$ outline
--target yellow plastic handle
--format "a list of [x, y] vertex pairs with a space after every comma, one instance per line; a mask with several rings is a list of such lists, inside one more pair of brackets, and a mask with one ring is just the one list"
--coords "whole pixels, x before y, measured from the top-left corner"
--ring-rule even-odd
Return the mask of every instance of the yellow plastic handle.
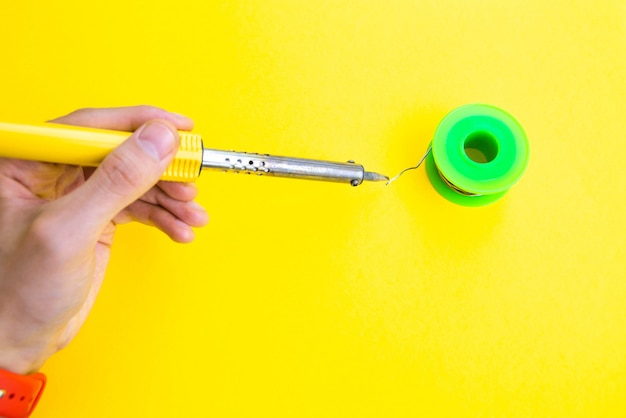
[[[0, 157], [40, 161], [85, 166], [98, 166], [108, 154], [130, 136], [129, 132], [116, 131], [47, 123], [43, 124], [17, 124], [0, 122]], [[173, 161], [161, 178], [163, 180], [185, 182], [195, 181], [199, 176], [201, 171], [203, 146], [201, 136], [195, 133], [180, 131], [180, 147]]]

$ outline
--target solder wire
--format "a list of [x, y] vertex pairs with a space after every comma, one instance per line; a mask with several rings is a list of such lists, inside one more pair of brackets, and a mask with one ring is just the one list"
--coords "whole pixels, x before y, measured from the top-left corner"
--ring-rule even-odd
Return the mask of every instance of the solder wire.
[[[418, 169], [424, 162], [428, 156], [432, 151], [432, 143], [427, 149], [427, 150], [416, 165], [404, 169], [399, 173], [388, 181], [387, 181], [386, 185], [389, 185], [396, 180], [406, 172], [411, 170]], [[441, 172], [437, 167], [437, 171], [442, 181], [452, 190], [464, 196], [481, 196], [478, 194], [469, 192], [462, 189], [455, 185], [441, 173]]]
[[432, 150], [432, 145], [430, 145], [425, 153], [419, 161], [415, 166], [409, 167], [404, 169], [399, 173], [388, 181], [387, 181], [386, 185], [388, 186], [389, 185], [405, 173], [405, 172], [419, 168], [426, 159]]

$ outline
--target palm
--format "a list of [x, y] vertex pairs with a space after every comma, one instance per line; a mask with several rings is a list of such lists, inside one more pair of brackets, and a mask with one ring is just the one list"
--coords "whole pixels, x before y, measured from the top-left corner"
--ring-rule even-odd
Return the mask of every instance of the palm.
[[[2, 198], [6, 205], [4, 214], [12, 214], [11, 231], [2, 231], [5, 238], [2, 247], [6, 249], [18, 247], [21, 241], [27, 233], [30, 222], [50, 202], [66, 195], [84, 183], [90, 171], [80, 167], [16, 160], [0, 159], [0, 183], [2, 187]], [[75, 296], [58, 298], [63, 303], [56, 303], [46, 298], [44, 294], [37, 298], [37, 309], [50, 318], [55, 318], [60, 315], [59, 322], [66, 322], [66, 327], [56, 334], [59, 340], [55, 343], [60, 347], [67, 344], [75, 335], [84, 321], [93, 304], [103, 280], [110, 253], [110, 247], [115, 230], [115, 223], [111, 222], [104, 230], [95, 247], [82, 249], [81, 266], [74, 270], [80, 276], [70, 283], [81, 282], [86, 284], [86, 292], [81, 293], [80, 301]], [[57, 292], [65, 293], [63, 286], [55, 285]], [[121, 218], [129, 216], [125, 213], [119, 213]], [[72, 293], [73, 289], [69, 288], [67, 292]], [[16, 232], [15, 226], [21, 226]], [[37, 288], [44, 290], [45, 286]]]

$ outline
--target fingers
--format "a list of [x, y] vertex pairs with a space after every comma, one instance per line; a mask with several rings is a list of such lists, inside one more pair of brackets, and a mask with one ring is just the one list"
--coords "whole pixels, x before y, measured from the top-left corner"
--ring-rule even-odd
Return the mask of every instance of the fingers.
[[[190, 118], [150, 106], [135, 106], [120, 108], [96, 109], [81, 109], [52, 121], [56, 123], [137, 132], [109, 156], [94, 173], [86, 173], [88, 180], [85, 185], [63, 199], [74, 205], [79, 204], [82, 209], [75, 219], [83, 223], [92, 222], [95, 234], [113, 219], [119, 223], [134, 220], [157, 227], [178, 242], [188, 242], [194, 238], [191, 226], [202, 226], [208, 222], [208, 215], [200, 206], [191, 202], [197, 195], [196, 185], [186, 183], [160, 182], [154, 185], [173, 157], [172, 150], [178, 149], [178, 136], [176, 130], [192, 130], [193, 122]], [[172, 149], [162, 148], [166, 130], [159, 133], [149, 132], [160, 129], [154, 123], [167, 126], [176, 143]], [[142, 142], [142, 137], [147, 135], [156, 137]]]
[[[166, 193], [161, 188], [153, 188], [140, 199], [140, 202], [146, 202], [158, 208], [162, 208], [171, 213], [182, 221], [194, 227], [204, 226], [208, 222], [208, 217], [205, 210], [198, 204], [192, 201], [189, 195], [183, 197], [176, 198], [170, 194]], [[134, 212], [133, 204], [128, 209], [132, 215], [138, 218]], [[186, 193], [189, 189], [183, 189]], [[182, 190], [176, 190], [180, 193]]]
[[123, 143], [105, 158], [100, 166], [80, 188], [53, 203], [58, 209], [57, 214], [61, 217], [68, 217], [62, 223], [73, 226], [72, 230], [76, 231], [77, 238], [91, 234], [91, 239], [98, 236], [116, 215], [126, 207], [138, 199], [154, 186], [172, 160], [178, 148], [179, 138], [175, 126], [165, 120], [156, 120], [144, 124]]
[[[176, 241], [182, 241], [174, 237], [181, 226], [176, 220], [180, 221], [189, 227], [200, 227], [208, 224], [208, 216], [204, 208], [193, 201], [197, 193], [197, 188], [192, 184], [164, 182], [160, 182], [158, 186], [151, 189], [139, 200], [131, 204], [119, 215], [113, 220], [118, 224], [135, 221], [156, 227], [166, 233]], [[168, 212], [171, 216], [160, 214], [160, 212]]]
[[193, 121], [188, 117], [174, 113], [168, 112], [159, 108], [151, 106], [135, 106], [131, 107], [124, 107], [100, 109], [94, 109], [88, 108], [75, 111], [65, 116], [55, 119], [49, 122], [80, 126], [86, 126], [104, 129], [108, 129], [132, 132], [148, 121], [156, 119], [160, 119], [165, 120], [173, 124], [178, 130], [191, 130], [193, 127]]
[[208, 221], [208, 216], [202, 207], [193, 202], [176, 202], [168, 205], [170, 210], [163, 209], [164, 207], [152, 204], [142, 200], [135, 202], [126, 210], [121, 218], [116, 218], [116, 222], [120, 223], [132, 221], [136, 221], [153, 226], [164, 232], [173, 240], [180, 243], [186, 243], [191, 242], [194, 238], [194, 233], [191, 227], [200, 227], [205, 225]]
[[157, 184], [157, 188], [172, 198], [183, 201], [190, 201], [196, 198], [198, 193], [197, 186], [193, 183], [185, 183], [162, 181]]
[[208, 221], [208, 216], [204, 208], [191, 200], [178, 200], [165, 193], [161, 189], [154, 187], [140, 199], [128, 206], [121, 215], [115, 218], [115, 223], [124, 223], [132, 220], [152, 225], [159, 226], [151, 222], [153, 212], [162, 211], [168, 212], [178, 219], [187, 224], [194, 227], [200, 227], [205, 225]]

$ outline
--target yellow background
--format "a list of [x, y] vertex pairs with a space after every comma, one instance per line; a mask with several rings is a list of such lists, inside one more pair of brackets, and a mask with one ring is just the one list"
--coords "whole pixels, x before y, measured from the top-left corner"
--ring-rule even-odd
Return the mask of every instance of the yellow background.
[[213, 218], [191, 246], [176, 245], [148, 227], [124, 226], [117, 237], [112, 262], [98, 304], [76, 341], [45, 365], [50, 384], [35, 417], [532, 417], [617, 417], [626, 415], [625, 159], [626, 149], [626, 4], [621, 0], [566, 0], [280, 1], [5, 1], [0, 9], [0, 121], [42, 121], [80, 108], [150, 103], [192, 116], [211, 147], [336, 160], [352, 159], [391, 176], [419, 159], [443, 115], [464, 103], [483, 102], [500, 106], [515, 115], [526, 129], [531, 145], [531, 161], [525, 176], [500, 203], [476, 210], [452, 205], [433, 192], [423, 169], [408, 173], [391, 187], [373, 183], [354, 188], [343, 185], [205, 173], [199, 182], [201, 200]]

